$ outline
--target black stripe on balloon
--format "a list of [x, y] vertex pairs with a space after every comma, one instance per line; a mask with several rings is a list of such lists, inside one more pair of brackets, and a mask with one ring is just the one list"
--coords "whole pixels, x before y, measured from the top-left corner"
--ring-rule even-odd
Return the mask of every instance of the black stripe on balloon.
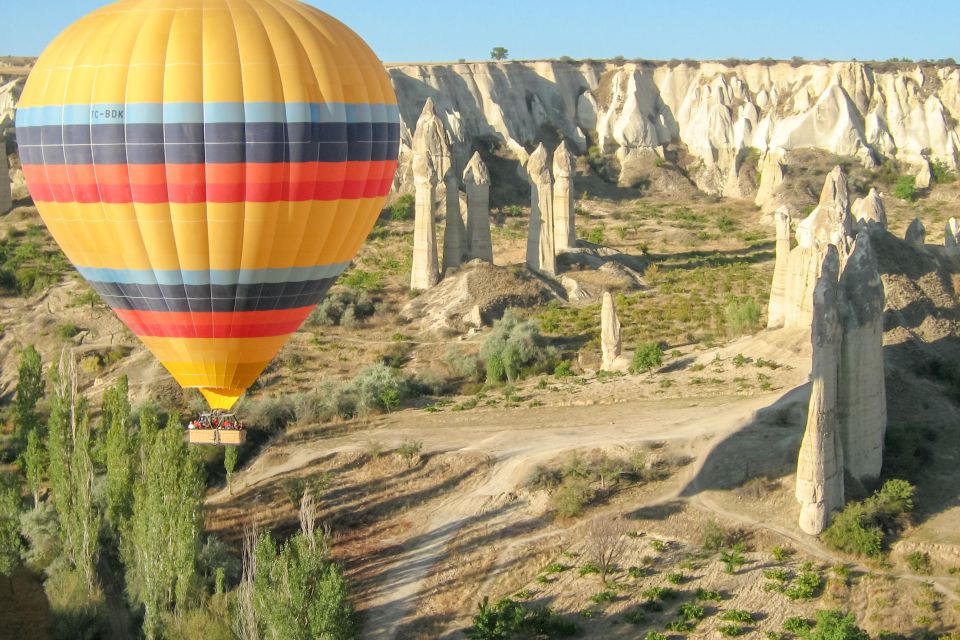
[[17, 134], [23, 162], [29, 164], [175, 164], [261, 162], [322, 162], [395, 160], [399, 151], [400, 132], [398, 124], [374, 123], [304, 124], [255, 123], [249, 124], [165, 125], [115, 125], [18, 127]]
[[337, 278], [325, 278], [311, 281], [292, 283], [271, 283], [252, 285], [179, 285], [175, 286], [90, 282], [93, 289], [98, 292], [108, 305], [115, 309], [146, 311], [202, 312], [267, 311], [312, 306], [318, 304]]

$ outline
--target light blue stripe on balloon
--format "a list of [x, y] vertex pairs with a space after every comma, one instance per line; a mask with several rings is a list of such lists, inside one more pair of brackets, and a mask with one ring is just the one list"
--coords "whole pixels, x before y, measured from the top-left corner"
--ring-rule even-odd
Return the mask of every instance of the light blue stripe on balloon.
[[305, 267], [229, 270], [129, 270], [89, 267], [76, 267], [81, 275], [89, 281], [123, 284], [167, 285], [209, 285], [260, 284], [310, 281], [337, 277], [349, 267], [349, 262]]
[[44, 126], [110, 124], [188, 124], [245, 122], [250, 123], [286, 122], [291, 123], [380, 123], [399, 124], [399, 107], [395, 104], [317, 103], [293, 102], [289, 103], [269, 102], [210, 102], [206, 103], [153, 103], [107, 104], [24, 107], [17, 111], [17, 126]]

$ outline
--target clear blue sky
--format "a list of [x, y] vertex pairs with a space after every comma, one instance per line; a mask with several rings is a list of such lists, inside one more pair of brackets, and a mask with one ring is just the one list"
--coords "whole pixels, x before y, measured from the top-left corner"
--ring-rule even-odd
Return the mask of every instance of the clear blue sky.
[[[513, 58], [575, 57], [680, 58], [708, 59], [804, 56], [809, 59], [956, 58], [960, 61], [960, 0], [831, 0], [473, 0], [309, 0], [313, 4], [344, 21], [368, 41], [383, 61], [441, 61], [486, 59], [493, 46], [506, 46]], [[37, 55], [52, 38], [76, 18], [108, 2], [101, 0], [13, 0], [5, 2], [0, 55]]]

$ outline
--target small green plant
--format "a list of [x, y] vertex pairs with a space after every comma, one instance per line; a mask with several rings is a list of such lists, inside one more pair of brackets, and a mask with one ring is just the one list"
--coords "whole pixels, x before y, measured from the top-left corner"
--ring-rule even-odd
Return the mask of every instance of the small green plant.
[[668, 640], [667, 636], [661, 633], [653, 631], [649, 631], [644, 637], [644, 640]]
[[747, 563], [747, 559], [739, 550], [732, 548], [721, 552], [720, 557], [721, 562], [725, 565], [725, 572], [729, 574], [735, 574], [743, 566]]
[[908, 565], [914, 572], [924, 574], [930, 574], [933, 569], [929, 554], [925, 552], [916, 551], [906, 555], [905, 559]]
[[679, 619], [672, 621], [665, 626], [665, 630], [678, 633], [689, 633], [695, 629], [696, 623], [692, 621]]
[[697, 621], [703, 619], [706, 615], [704, 607], [700, 605], [692, 603], [683, 603], [678, 609], [678, 616], [683, 619], [689, 621]]
[[593, 562], [588, 562], [581, 566], [578, 570], [578, 576], [583, 577], [589, 575], [602, 573], [601, 567]]
[[664, 552], [669, 550], [669, 545], [667, 542], [656, 539], [651, 539], [649, 544], [651, 548], [658, 552]]
[[624, 621], [633, 625], [641, 625], [646, 623], [648, 619], [646, 613], [639, 609], [634, 609], [624, 614]]
[[809, 565], [805, 565], [787, 588], [782, 592], [789, 598], [793, 600], [807, 600], [815, 598], [819, 593], [823, 586], [823, 579], [820, 574]]
[[720, 602], [723, 598], [722, 594], [718, 591], [714, 590], [707, 590], [702, 588], [698, 588], [695, 593], [695, 599], [701, 601], [713, 601]]
[[934, 181], [939, 184], [944, 184], [954, 182], [957, 178], [946, 162], [939, 160], [933, 160], [931, 163], [931, 170]]
[[65, 341], [71, 339], [80, 333], [81, 329], [77, 325], [70, 323], [65, 323], [57, 326], [57, 334], [60, 339]]
[[598, 227], [593, 229], [587, 234], [586, 239], [590, 244], [600, 245], [604, 244], [605, 237], [604, 235], [604, 231], [602, 227]]
[[774, 559], [779, 562], [783, 562], [790, 558], [793, 552], [791, 549], [784, 547], [776, 546], [770, 551]]
[[732, 358], [732, 363], [735, 368], [741, 368], [748, 363], [748, 360], [743, 354], [739, 353]]
[[658, 343], [650, 342], [639, 345], [634, 354], [631, 366], [631, 373], [645, 373], [662, 366], [663, 360], [663, 351]]
[[678, 585], [682, 584], [687, 581], [687, 577], [683, 573], [679, 572], [672, 572], [666, 575], [666, 579], [669, 583], [674, 585]]
[[560, 361], [554, 369], [554, 375], [558, 378], [567, 378], [575, 376], [571, 362], [567, 360]]
[[630, 578], [637, 579], [645, 577], [648, 575], [648, 571], [646, 568], [634, 566], [628, 567], [627, 573]]
[[514, 598], [522, 600], [527, 600], [533, 597], [534, 593], [532, 590], [526, 588], [521, 590], [514, 594]]
[[789, 571], [783, 568], [778, 567], [776, 568], [767, 568], [762, 571], [765, 578], [776, 581], [781, 583], [785, 583], [789, 581], [790, 575]]
[[897, 198], [905, 201], [912, 202], [916, 200], [918, 196], [918, 191], [916, 185], [916, 179], [914, 176], [904, 175], [897, 178], [892, 190], [892, 194]]
[[670, 588], [666, 587], [652, 587], [641, 592], [640, 596], [650, 601], [659, 602], [669, 600], [673, 600], [677, 598], [677, 592]]
[[754, 622], [754, 617], [749, 611], [733, 609], [724, 612], [720, 615], [720, 619], [724, 621], [749, 624]]
[[543, 569], [543, 573], [550, 574], [562, 573], [570, 569], [570, 567], [566, 565], [559, 563], [555, 562], [549, 564]]
[[738, 624], [734, 624], [722, 624], [717, 627], [717, 631], [722, 635], [726, 637], [736, 637], [742, 635], [745, 631], [744, 627]]
[[396, 453], [407, 465], [409, 467], [415, 466], [419, 460], [423, 447], [422, 442], [410, 440], [406, 440], [397, 448]]
[[590, 599], [592, 603], [599, 604], [608, 603], [613, 601], [616, 597], [616, 593], [612, 591], [608, 590], [604, 590], [593, 595]]
[[783, 624], [783, 628], [788, 632], [802, 636], [813, 628], [813, 624], [809, 619], [797, 616], [793, 616], [786, 619]]

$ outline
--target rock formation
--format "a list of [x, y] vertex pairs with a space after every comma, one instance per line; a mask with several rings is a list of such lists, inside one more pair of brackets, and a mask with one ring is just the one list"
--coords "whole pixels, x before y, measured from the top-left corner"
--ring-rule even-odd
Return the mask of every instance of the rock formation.
[[944, 240], [944, 245], [947, 254], [953, 256], [960, 255], [960, 222], [955, 218], [951, 218], [945, 223]]
[[434, 113], [432, 101], [428, 99], [418, 123], [413, 143], [413, 174], [415, 189], [415, 211], [413, 255], [410, 287], [414, 290], [426, 290], [439, 283], [438, 253], [434, 214], [438, 171], [433, 158], [440, 156], [445, 140], [445, 135], [442, 124]]
[[910, 224], [906, 230], [904, 238], [906, 242], [918, 248], [924, 248], [926, 243], [926, 234], [925, 227], [919, 218], [915, 218]]
[[839, 306], [842, 330], [838, 400], [840, 424], [839, 431], [843, 454], [844, 469], [851, 477], [864, 483], [879, 479], [883, 461], [883, 448], [887, 422], [883, 348], [883, 315], [885, 300], [884, 289], [868, 231], [864, 230], [858, 234], [853, 250], [839, 278]]
[[887, 223], [885, 207], [879, 194], [875, 188], [871, 188], [867, 196], [856, 200], [851, 208], [851, 212], [858, 225], [863, 226], [869, 226], [873, 223], [883, 229], [886, 229]]
[[533, 270], [550, 275], [556, 275], [556, 259], [555, 248], [552, 182], [546, 149], [541, 143], [529, 158], [527, 164], [527, 170], [531, 187], [531, 210], [526, 255], [526, 263]]
[[[9, 161], [5, 148], [0, 148], [0, 178], [0, 214], [6, 214], [12, 207], [12, 191], [9, 170]], [[5, 147], [2, 136], [0, 136], [0, 147]]]
[[791, 247], [791, 217], [789, 212], [785, 207], [775, 211], [776, 237], [775, 264], [768, 309], [768, 328], [782, 327], [785, 322], [786, 289], [789, 277], [789, 266]]
[[799, 525], [804, 532], [813, 535], [821, 533], [827, 526], [832, 512], [842, 507], [844, 503], [843, 455], [839, 437], [838, 394], [842, 333], [838, 305], [838, 281], [840, 266], [839, 254], [835, 246], [828, 246], [813, 296], [812, 340], [813, 344], [812, 383], [806, 428], [799, 453], [795, 495], [801, 506]]
[[[848, 255], [853, 240], [852, 233], [853, 223], [850, 211], [846, 177], [841, 168], [837, 166], [827, 177], [818, 205], [811, 214], [797, 225], [796, 232], [797, 246], [789, 252], [785, 279], [781, 274], [781, 281], [786, 284], [771, 291], [770, 308], [777, 312], [769, 325], [771, 327], [781, 326], [779, 309], [782, 309], [782, 326], [793, 327], [809, 327], [812, 320], [812, 305], [813, 293], [827, 249], [831, 246], [836, 247], [842, 261]], [[778, 240], [778, 247], [781, 251], [789, 245], [783, 240]]]
[[617, 314], [613, 297], [611, 292], [607, 291], [603, 294], [601, 313], [601, 336], [602, 358], [602, 369], [608, 371], [613, 370], [621, 353], [621, 345], [620, 324]]
[[933, 181], [933, 177], [930, 163], [926, 159], [920, 164], [920, 169], [917, 174], [915, 180], [915, 186], [919, 189], [929, 189]]
[[[580, 154], [592, 143], [616, 150], [618, 160], [627, 164], [672, 142], [682, 141], [704, 167], [692, 176], [699, 185], [720, 194], [745, 148], [755, 148], [763, 154], [781, 154], [792, 149], [809, 148], [858, 157], [867, 165], [880, 155], [918, 166], [926, 156], [955, 168], [960, 154], [960, 72], [946, 65], [933, 69], [903, 66], [889, 70], [857, 62], [815, 63], [755, 63], [731, 65], [715, 62], [661, 65], [595, 62], [533, 61], [529, 62], [410, 65], [391, 65], [388, 69], [398, 95], [403, 123], [402, 146], [409, 148], [420, 105], [430, 95], [447, 118], [458, 166], [464, 165], [479, 138], [495, 137], [523, 163], [529, 155], [523, 146], [536, 139], [543, 126], [554, 129]], [[764, 167], [761, 178], [771, 179]]]
[[553, 164], [554, 189], [553, 194], [553, 208], [555, 236], [555, 248], [557, 252], [576, 247], [576, 229], [573, 178], [576, 168], [575, 158], [568, 148], [565, 142], [561, 142], [554, 153]]
[[478, 259], [493, 263], [492, 245], [490, 225], [490, 211], [489, 200], [490, 178], [486, 165], [476, 151], [465, 169], [463, 178], [467, 197], [466, 250], [468, 259]]
[[784, 169], [780, 156], [775, 153], [768, 153], [764, 158], [760, 170], [760, 182], [755, 200], [755, 204], [760, 207], [763, 207], [773, 200], [777, 189], [782, 183], [784, 179]]

